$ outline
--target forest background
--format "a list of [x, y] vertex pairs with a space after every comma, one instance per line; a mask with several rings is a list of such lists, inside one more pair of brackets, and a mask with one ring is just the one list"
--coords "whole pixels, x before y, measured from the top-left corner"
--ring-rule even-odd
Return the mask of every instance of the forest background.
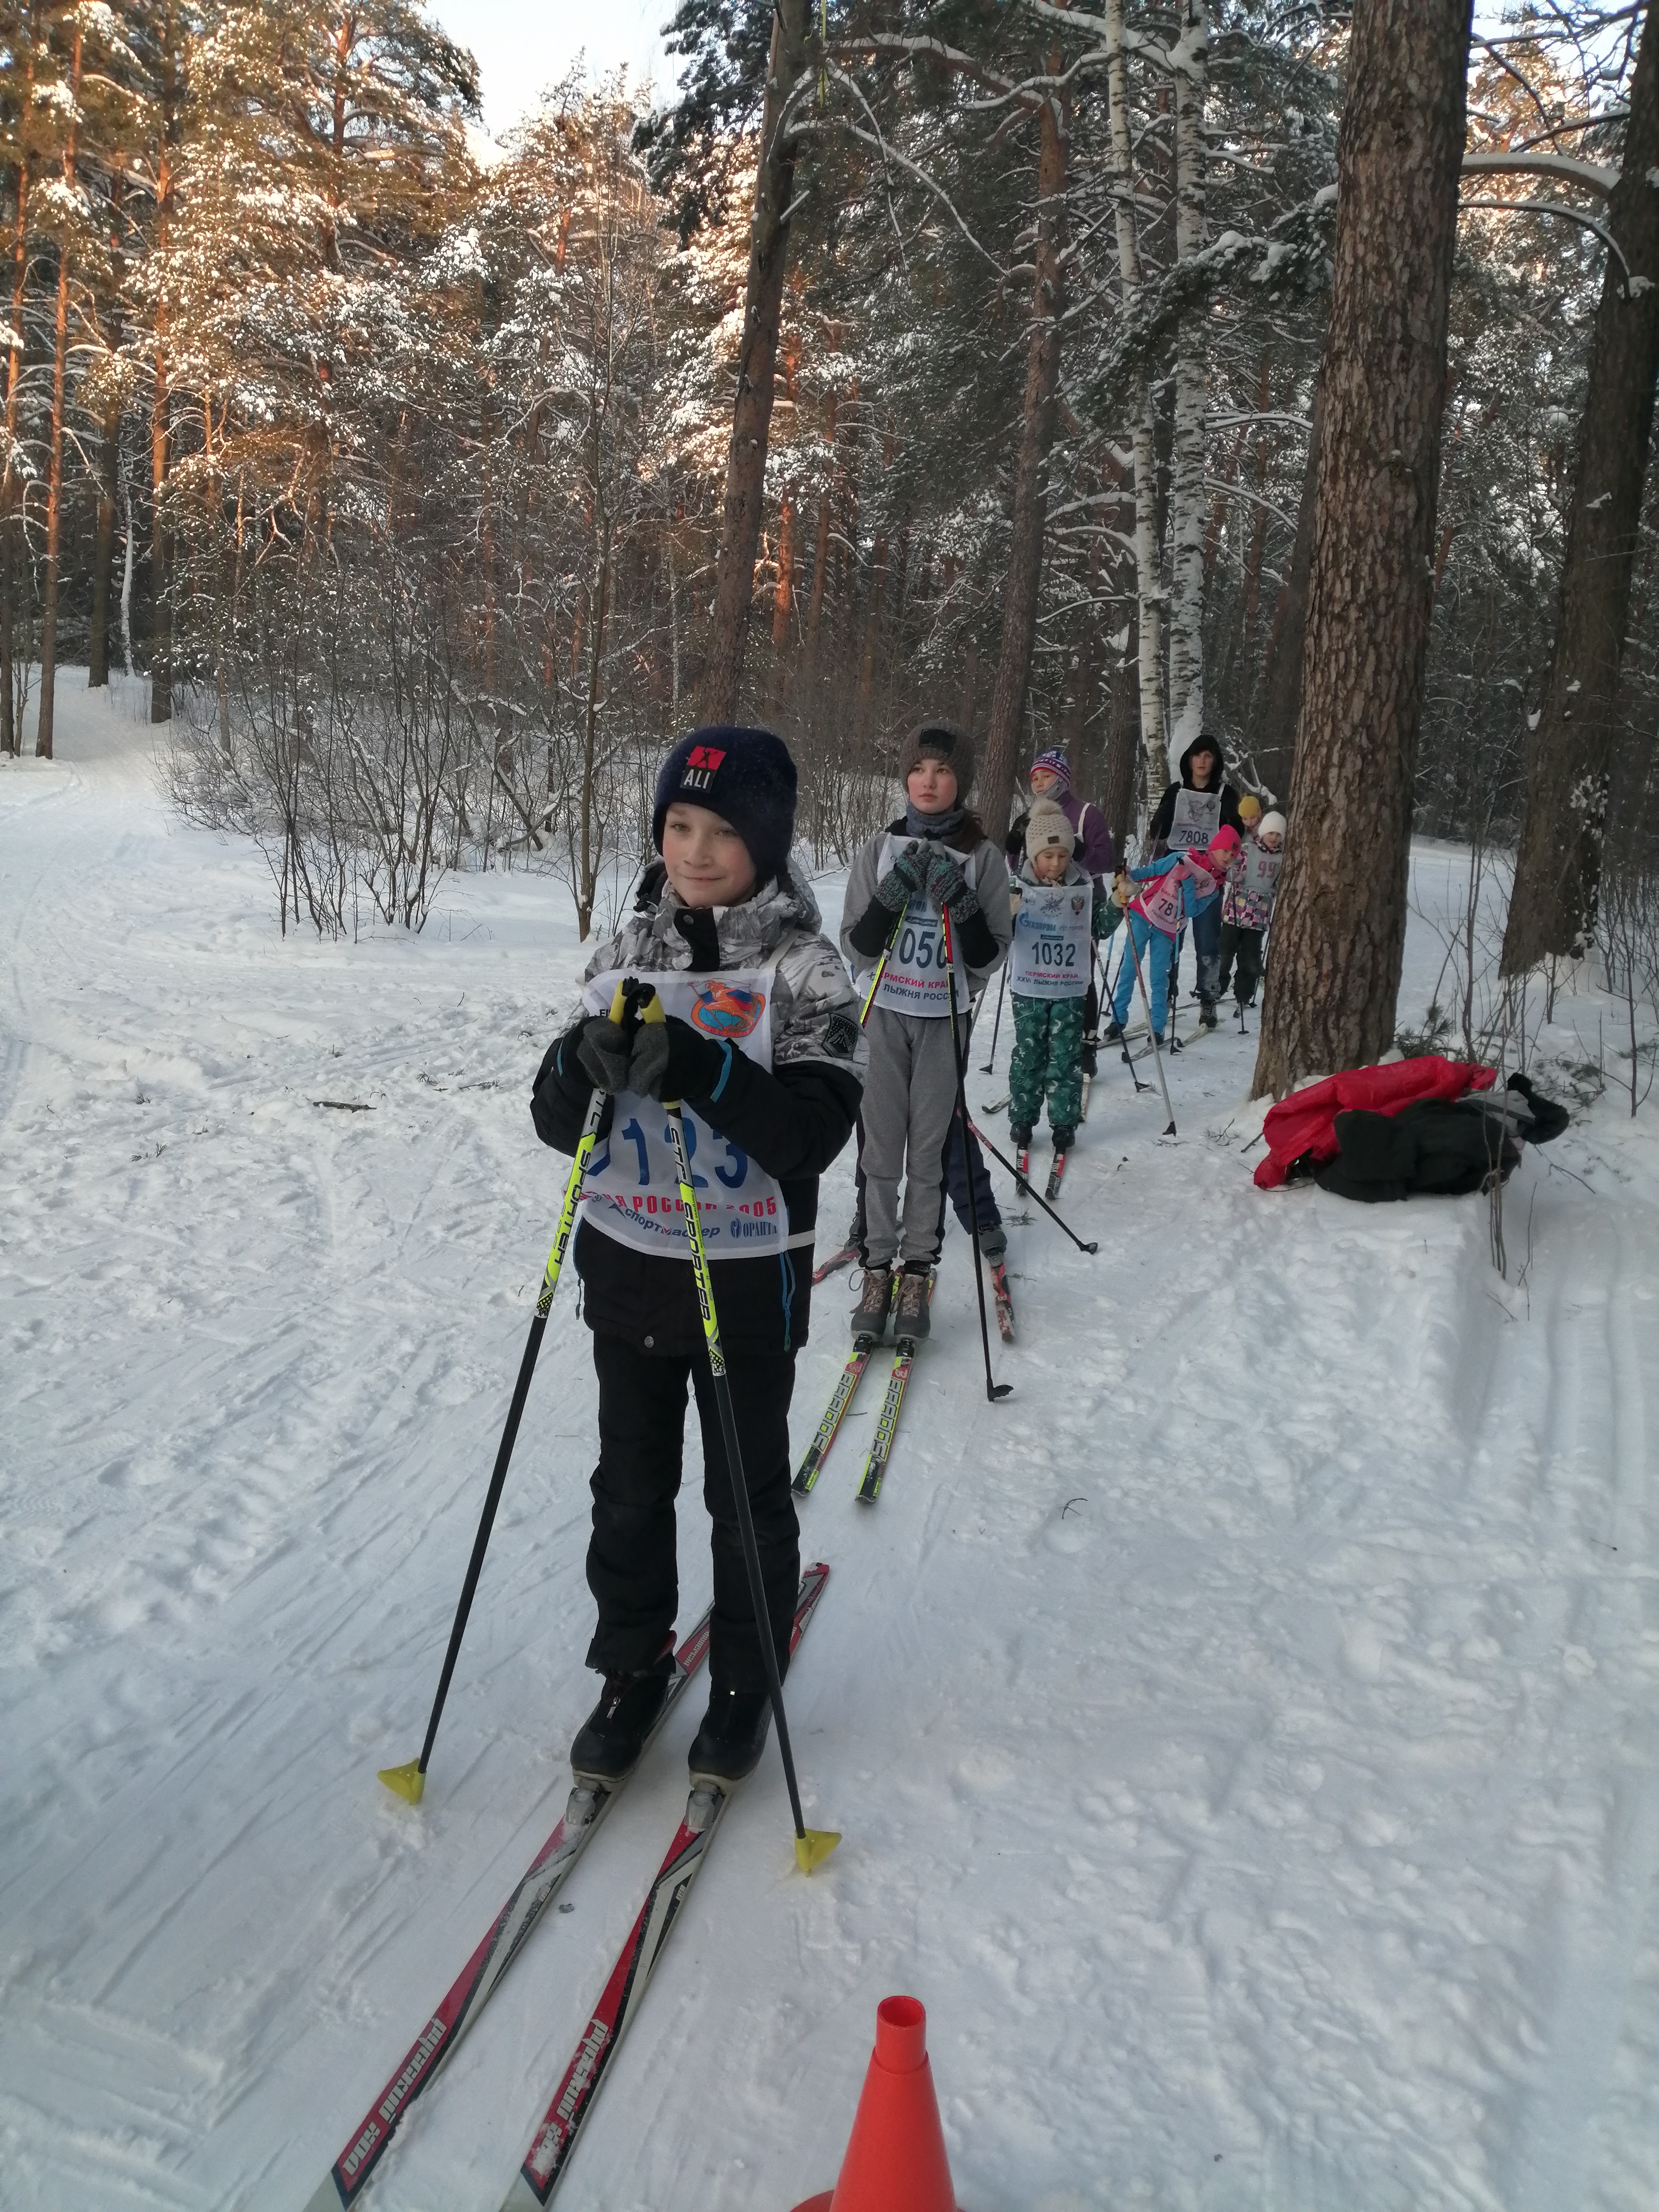
[[[1238, 780], [1284, 803], [1291, 791], [1316, 508], [1318, 373], [1328, 327], [1351, 9], [1302, 0], [1065, 6], [1052, 0], [684, 0], [666, 26], [678, 94], [653, 112], [622, 77], [556, 84], [501, 147], [481, 137], [474, 63], [412, 0], [208, 6], [162, 0], [0, 4], [0, 142], [9, 256], [0, 521], [0, 746], [50, 752], [59, 667], [142, 673], [177, 804], [266, 854], [283, 927], [421, 926], [446, 870], [531, 864], [566, 880], [584, 933], [615, 913], [647, 844], [651, 777], [673, 733], [735, 710], [781, 729], [802, 768], [801, 839], [819, 866], [840, 860], [889, 811], [894, 738], [921, 712], [960, 717], [981, 739], [991, 816], [1037, 748], [1059, 744], [1122, 840], [1200, 726], [1224, 737]], [[1647, 10], [1552, 1], [1475, 17], [1438, 452], [1430, 638], [1414, 763], [1413, 828], [1470, 848], [1468, 922], [1421, 1041], [1511, 1019], [1474, 938], [1507, 882], [1550, 677], [1607, 268], [1640, 296], [1608, 200], [1642, 150], [1629, 117]], [[1614, 988], [1655, 996], [1658, 618], [1645, 428], [1634, 467], [1642, 498], [1611, 743], [1595, 791], [1596, 945]], [[756, 285], [776, 277], [776, 359], [755, 440]], [[734, 501], [746, 466], [754, 552], [733, 574]]]

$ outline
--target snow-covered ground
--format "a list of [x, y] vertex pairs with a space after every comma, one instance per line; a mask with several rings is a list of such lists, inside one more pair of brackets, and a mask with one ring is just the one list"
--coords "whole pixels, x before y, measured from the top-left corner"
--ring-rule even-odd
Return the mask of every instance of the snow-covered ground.
[[[847, 1839], [810, 1882], [793, 1871], [776, 1753], [729, 1816], [561, 2191], [569, 2212], [781, 2212], [834, 2179], [884, 1993], [921, 1996], [964, 2212], [1405, 2212], [1651, 2207], [1659, 2151], [1659, 1547], [1648, 1407], [1659, 1404], [1659, 1095], [1632, 1121], [1615, 1090], [1515, 1176], [1506, 1199], [1509, 1281], [1492, 1267], [1484, 1200], [1361, 1208], [1312, 1190], [1255, 1191], [1249, 1044], [1224, 1030], [1171, 1067], [1181, 1134], [1106, 1061], [1065, 1199], [1100, 1256], [1084, 1258], [1040, 1220], [1013, 1232], [1022, 1341], [995, 1358], [1015, 1395], [986, 1408], [965, 1239], [951, 1228], [927, 1351], [878, 1508], [852, 1499], [879, 1394], [872, 1382], [802, 1516], [805, 1548], [835, 1572], [788, 1687], [810, 1815]], [[0, 769], [0, 1271], [7, 1351], [0, 1385], [0, 2195], [8, 2207], [295, 2212], [563, 1807], [568, 1738], [592, 1698], [583, 1553], [595, 1401], [585, 1330], [562, 1291], [422, 1809], [392, 1801], [374, 1771], [415, 1753], [544, 1254], [563, 1170], [532, 1134], [527, 1086], [578, 958], [566, 896], [529, 875], [451, 881], [423, 939], [281, 942], [258, 857], [168, 819], [137, 709], [70, 684], [60, 702], [60, 760]], [[695, 1690], [478, 2026], [407, 2123], [364, 2201], [393, 2212], [493, 2212], [678, 1815]], [[840, 1286], [824, 1290], [796, 1395], [803, 1444], [844, 1355]], [[1601, 1000], [1564, 1000], [1543, 1054], [1595, 1060]], [[684, 1618], [707, 1594], [702, 1507], [687, 1484]], [[1414, 921], [1401, 1017], [1420, 1015], [1442, 955]], [[1459, 896], [1457, 856], [1417, 858], [1418, 900]], [[850, 1157], [825, 1190], [826, 1227], [848, 1211]]]

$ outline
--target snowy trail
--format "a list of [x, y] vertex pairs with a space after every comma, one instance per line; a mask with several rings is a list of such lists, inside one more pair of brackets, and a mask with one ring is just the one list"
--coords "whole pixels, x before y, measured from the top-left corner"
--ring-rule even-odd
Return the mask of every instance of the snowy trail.
[[[810, 1884], [793, 1874], [775, 1761], [729, 1818], [560, 2195], [573, 2212], [762, 2212], [832, 2183], [883, 1993], [923, 1996], [960, 2197], [968, 2212], [1604, 2212], [1650, 2204], [1659, 2124], [1659, 1540], [1652, 1480], [1659, 1375], [1659, 1152], [1611, 1094], [1508, 1189], [1509, 1282], [1491, 1267], [1484, 1201], [1371, 1208], [1249, 1184], [1259, 1110], [1239, 1107], [1255, 1047], [1224, 1030], [1170, 1067], [1182, 1134], [1104, 1059], [1063, 1200], [1097, 1260], [1037, 1220], [1013, 1235], [1021, 1342], [993, 1355], [1014, 1397], [986, 1408], [965, 1237], [951, 1231], [927, 1347], [878, 1507], [852, 1499], [881, 1394], [877, 1364], [802, 1517], [804, 1549], [836, 1571], [789, 1692], [807, 1808], [848, 1839]], [[0, 2162], [6, 2206], [294, 2209], [562, 1809], [568, 1736], [589, 1698], [583, 1553], [594, 1401], [585, 1329], [560, 1296], [422, 1811], [387, 1799], [373, 1771], [415, 1752], [556, 1206], [560, 1167], [533, 1142], [525, 1094], [577, 957], [563, 895], [527, 876], [452, 884], [425, 939], [280, 943], [258, 857], [169, 823], [155, 791], [149, 730], [76, 691], [61, 702], [64, 761], [0, 769], [0, 1091], [5, 1554], [0, 1571]], [[694, 1696], [372, 2186], [386, 2212], [494, 2208], [679, 1812]], [[844, 1277], [825, 1285], [797, 1389], [803, 1443], [843, 1358]], [[695, 1435], [689, 1449], [683, 1617], [708, 1589]], [[1427, 1000], [1439, 950], [1414, 923], [1402, 1012]], [[824, 1191], [827, 1230], [848, 1207], [850, 1159]], [[1419, 898], [1449, 878], [1436, 848], [1419, 856]]]

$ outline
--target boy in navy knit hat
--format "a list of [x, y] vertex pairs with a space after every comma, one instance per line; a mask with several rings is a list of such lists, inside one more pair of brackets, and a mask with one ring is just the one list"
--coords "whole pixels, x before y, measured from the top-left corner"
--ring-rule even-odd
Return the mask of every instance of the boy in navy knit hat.
[[[574, 1154], [595, 1087], [610, 1096], [586, 1182], [574, 1252], [599, 1383], [599, 1445], [586, 1575], [599, 1611], [587, 1662], [605, 1676], [604, 1692], [571, 1749], [576, 1775], [612, 1784], [631, 1769], [659, 1711], [672, 1673], [678, 1586], [675, 1535], [688, 1381], [696, 1395], [714, 1557], [709, 1711], [690, 1752], [693, 1771], [733, 1782], [751, 1771], [763, 1747], [769, 1713], [760, 1626], [755, 1621], [662, 1102], [681, 1100], [766, 1589], [769, 1632], [783, 1673], [799, 1572], [787, 1425], [797, 1352], [807, 1338], [818, 1178], [851, 1135], [861, 1094], [865, 1053], [856, 999], [808, 887], [789, 867], [797, 780], [782, 741], [765, 730], [718, 726], [693, 732], [670, 753], [657, 781], [652, 831], [662, 860], [647, 874], [634, 916], [586, 962], [580, 1012], [545, 1055], [532, 1092], [532, 1118], [543, 1142]], [[649, 977], [669, 1018], [628, 1033], [609, 1018], [617, 985], [626, 976]]]

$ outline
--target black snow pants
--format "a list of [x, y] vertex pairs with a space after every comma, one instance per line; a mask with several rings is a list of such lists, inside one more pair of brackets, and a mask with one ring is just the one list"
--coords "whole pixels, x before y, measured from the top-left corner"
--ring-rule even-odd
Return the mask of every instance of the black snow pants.
[[1230, 976], [1235, 978], [1233, 986], [1237, 1004], [1245, 1006], [1254, 1002], [1260, 978], [1262, 931], [1232, 923], [1223, 923], [1220, 933], [1219, 975], [1217, 988], [1218, 997], [1226, 990]]
[[[714, 1612], [708, 1661], [712, 1686], [759, 1692], [767, 1686], [712, 1378], [706, 1354], [658, 1356], [596, 1331], [592, 1343], [599, 1389], [600, 1458], [591, 1481], [594, 1512], [586, 1571], [599, 1613], [586, 1663], [602, 1673], [643, 1671], [657, 1658], [674, 1626], [678, 1600], [675, 1502], [680, 1486], [688, 1377], [695, 1388], [703, 1446], [705, 1503], [712, 1520]], [[792, 1353], [728, 1354], [727, 1364], [741, 1453], [753, 1512], [771, 1631], [781, 1675], [786, 1671], [799, 1571], [799, 1534], [791, 1487], [787, 1419], [795, 1373]]]

